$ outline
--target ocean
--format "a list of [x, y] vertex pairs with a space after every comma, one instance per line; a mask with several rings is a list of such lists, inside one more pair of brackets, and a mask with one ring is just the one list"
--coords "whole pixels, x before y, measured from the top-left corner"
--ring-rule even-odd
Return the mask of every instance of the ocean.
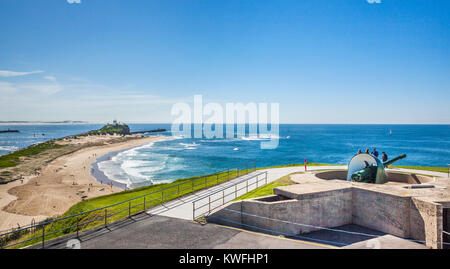
[[[251, 161], [256, 161], [257, 166], [261, 167], [295, 163], [303, 163], [305, 158], [308, 162], [336, 164], [347, 164], [358, 149], [375, 148], [380, 152], [386, 152], [390, 158], [405, 153], [407, 158], [398, 162], [397, 165], [446, 166], [450, 163], [450, 125], [299, 125], [281, 124], [279, 128], [279, 146], [274, 149], [261, 149], [261, 143], [268, 139], [248, 136], [231, 139], [184, 138], [174, 134], [175, 139], [153, 143], [114, 154], [97, 163], [98, 167], [106, 176], [115, 181], [126, 184], [131, 188], [156, 183], [170, 182], [177, 179], [216, 172]], [[101, 128], [101, 125], [52, 125], [0, 126], [0, 130], [19, 129], [20, 133], [0, 134], [0, 155], [40, 142]], [[139, 131], [163, 128], [170, 130], [170, 124], [130, 124], [131, 131]], [[172, 136], [171, 132], [167, 132], [162, 135]]]

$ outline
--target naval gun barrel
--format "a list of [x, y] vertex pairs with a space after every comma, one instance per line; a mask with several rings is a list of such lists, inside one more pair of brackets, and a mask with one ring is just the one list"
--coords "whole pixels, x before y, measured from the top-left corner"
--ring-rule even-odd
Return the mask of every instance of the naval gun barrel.
[[406, 158], [406, 154], [404, 154], [397, 156], [397, 157], [387, 161], [382, 164], [385, 166], [391, 165], [391, 164], [396, 162], [402, 159]]

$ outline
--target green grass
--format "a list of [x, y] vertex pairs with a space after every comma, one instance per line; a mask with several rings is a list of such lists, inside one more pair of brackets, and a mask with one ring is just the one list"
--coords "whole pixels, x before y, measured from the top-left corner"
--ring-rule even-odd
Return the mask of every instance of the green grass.
[[446, 173], [448, 172], [448, 167], [436, 167], [418, 166], [395, 166], [393, 165], [388, 167], [402, 168], [409, 169], [419, 170], [432, 171]]
[[115, 125], [106, 125], [100, 129], [98, 130], [94, 130], [87, 133], [85, 134], [90, 135], [94, 135], [113, 134], [120, 134], [125, 135], [130, 134], [130, 131], [129, 126], [128, 126], [124, 124], [117, 124]]
[[23, 157], [29, 157], [46, 151], [52, 149], [60, 148], [64, 146], [58, 145], [53, 142], [55, 141], [48, 141], [46, 142], [35, 145], [30, 146], [26, 148], [20, 150], [4, 155], [0, 156], [0, 169], [3, 168], [13, 167], [19, 164], [20, 158]]
[[[87, 213], [82, 212], [85, 212], [106, 207], [107, 223], [111, 223], [143, 211], [144, 209], [144, 197], [140, 197], [145, 195], [145, 210], [161, 204], [163, 195], [164, 202], [166, 202], [202, 189], [211, 187], [233, 178], [237, 177], [237, 170], [228, 172], [224, 172], [198, 177], [194, 177], [182, 179], [170, 183], [153, 185], [113, 194], [86, 200], [78, 203], [71, 207], [65, 214], [57, 219], [60, 219], [65, 217], [84, 213], [80, 216], [61, 220], [46, 225], [45, 232], [47, 240], [62, 236], [76, 232], [78, 221], [80, 231], [105, 225], [105, 209], [98, 210]], [[14, 247], [22, 247], [38, 243], [43, 239], [39, 238], [31, 239], [42, 234], [42, 228], [35, 231], [18, 232], [11, 235], [10, 238], [0, 238], [0, 247], [11, 244], [11, 241], [25, 240], [30, 239], [28, 242], [20, 244]], [[121, 203], [131, 199], [134, 199], [128, 202]], [[240, 170], [240, 175], [244, 172]]]
[[[267, 169], [272, 168], [278, 168], [291, 167], [304, 166], [304, 164], [302, 163], [300, 164], [294, 163], [290, 164], [280, 165], [275, 166], [265, 167], [257, 168], [257, 170]], [[307, 166], [344, 166], [346, 165], [334, 164], [316, 163], [311, 163], [307, 162]]]
[[268, 184], [251, 191], [235, 199], [234, 201], [236, 201], [254, 198], [266, 196], [271, 195], [275, 194], [274, 193], [273, 189], [277, 187], [286, 186], [291, 185], [296, 183], [291, 180], [290, 181], [290, 176], [294, 174], [290, 174], [274, 181]]

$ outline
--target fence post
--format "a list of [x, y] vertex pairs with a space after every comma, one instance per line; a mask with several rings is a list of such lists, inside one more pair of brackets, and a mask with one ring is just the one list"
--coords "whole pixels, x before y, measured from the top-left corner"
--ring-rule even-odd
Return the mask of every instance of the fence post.
[[267, 171], [265, 174], [265, 183], [267, 186]]
[[144, 212], [146, 209], [146, 198], [144, 195]]
[[192, 215], [194, 221], [195, 219], [195, 201], [191, 204], [193, 204], [193, 217]]
[[45, 247], [45, 223], [42, 228], [42, 249], [46, 248]]
[[105, 218], [105, 222], [104, 225], [106, 229], [107, 227], [107, 209], [105, 209], [105, 216], [104, 220]]
[[79, 217], [77, 217], [77, 227], [76, 225], [77, 229], [77, 233], [76, 234], [78, 239], [79, 237]]
[[129, 219], [131, 216], [131, 200], [129, 203]]
[[179, 195], [180, 191], [180, 185], [178, 185], [178, 190], [177, 194]]
[[246, 182], [246, 191], [248, 194], [248, 179]]
[[163, 190], [161, 193], [161, 203], [163, 203], [163, 198], [164, 198], [163, 194]]
[[194, 189], [194, 179], [192, 182], [192, 192]]
[[207, 187], [207, 177], [205, 175], [205, 190]]

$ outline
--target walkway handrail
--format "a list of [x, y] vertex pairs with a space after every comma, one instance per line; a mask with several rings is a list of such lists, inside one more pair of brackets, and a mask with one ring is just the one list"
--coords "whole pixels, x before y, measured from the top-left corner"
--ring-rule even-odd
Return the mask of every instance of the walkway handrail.
[[222, 192], [223, 192], [223, 190], [234, 186], [246, 181], [247, 181], [254, 178], [267, 173], [268, 172], [262, 172], [242, 180], [238, 182], [234, 183], [219, 190], [209, 193], [208, 193], [193, 201], [192, 203], [194, 203], [200, 200], [202, 200], [206, 197]]
[[[192, 218], [194, 220], [201, 218], [203, 216], [208, 215], [214, 210], [232, 201], [225, 202], [225, 197], [234, 194], [235, 199], [238, 197], [237, 193], [245, 188], [247, 194], [249, 190], [249, 186], [256, 185], [255, 189], [259, 187], [267, 184], [267, 176], [268, 172], [266, 170], [265, 172], [259, 173], [250, 177], [223, 188], [220, 190], [207, 194], [202, 197], [197, 199], [192, 202], [193, 209]], [[208, 205], [208, 209], [206, 212], [202, 213], [197, 216], [195, 211], [197, 210]], [[208, 197], [208, 203], [196, 207], [196, 203], [199, 201], [204, 200]], [[214, 200], [211, 200], [212, 195], [222, 193], [222, 196]], [[219, 205], [211, 208], [211, 204], [218, 201], [222, 201]], [[235, 190], [225, 195], [225, 190], [232, 189], [233, 186]], [[245, 182], [247, 184], [243, 187], [238, 189], [238, 185]], [[248, 182], [256, 177], [255, 182], [249, 184]], [[257, 186], [260, 181], [265, 181], [265, 184]], [[258, 177], [265, 174], [265, 177], [260, 180]]]
[[[87, 223], [78, 224], [79, 217], [91, 213], [105, 211], [104, 217], [106, 228], [107, 222], [107, 218], [127, 210], [129, 211], [129, 216], [131, 216], [131, 209], [143, 205], [143, 210], [139, 211], [135, 214], [147, 211], [146, 204], [153, 201], [160, 200], [162, 204], [164, 202], [164, 198], [172, 195], [176, 193], [179, 194], [184, 191], [190, 189], [194, 191], [194, 187], [202, 185], [206, 186], [200, 189], [207, 188], [208, 183], [216, 181], [219, 183], [219, 179], [227, 177], [226, 181], [230, 180], [230, 172], [236, 173], [236, 177], [248, 174], [251, 171], [256, 170], [256, 161], [251, 161], [240, 166], [231, 168], [226, 170], [222, 170], [218, 172], [202, 176], [197, 177], [187, 181], [168, 187], [142, 195], [135, 197], [113, 204], [99, 208], [87, 211], [64, 217], [42, 222], [37, 224], [23, 227], [1, 234], [0, 235], [0, 243], [2, 239], [14, 234], [19, 234], [24, 231], [42, 229], [42, 235], [34, 237], [9, 245], [3, 246], [0, 244], [0, 248], [5, 248], [17, 245], [38, 238], [42, 238], [42, 245], [44, 248], [45, 236], [45, 226], [61, 221], [73, 218], [77, 218], [77, 235], [79, 230], [79, 226]], [[126, 204], [127, 202], [129, 207], [119, 212], [108, 215], [108, 209], [120, 205]], [[161, 193], [161, 197], [152, 200], [146, 201], [145, 197], [157, 193]], [[131, 206], [131, 202], [143, 198], [145, 202]], [[177, 191], [164, 195], [164, 192], [170, 189], [177, 189]], [[194, 181], [197, 181], [205, 179], [204, 183], [194, 185]], [[74, 225], [61, 228], [61, 230], [73, 229]], [[189, 187], [184, 189], [180, 189], [180, 186], [189, 184]], [[211, 177], [217, 175], [214, 179], [208, 181], [208, 177]], [[250, 168], [249, 163], [254, 164], [253, 168]], [[98, 221], [97, 219], [93, 221], [89, 221], [88, 224], [92, 222]], [[58, 232], [59, 231], [48, 233], [47, 235]], [[241, 174], [239, 172], [241, 171], [245, 171]], [[218, 176], [223, 173], [225, 175]]]

